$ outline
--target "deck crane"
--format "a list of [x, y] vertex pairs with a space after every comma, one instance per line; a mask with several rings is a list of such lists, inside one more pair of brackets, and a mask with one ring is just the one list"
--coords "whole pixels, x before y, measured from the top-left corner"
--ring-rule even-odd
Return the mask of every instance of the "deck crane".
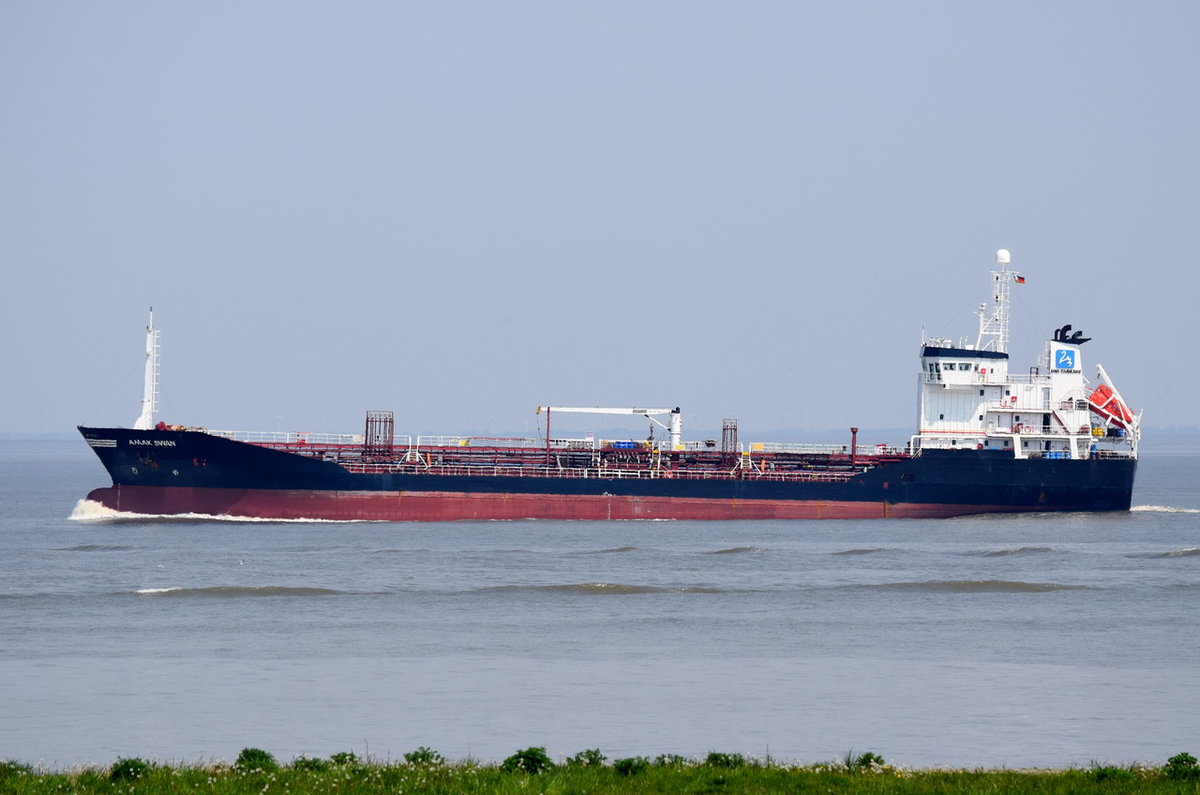
[[[672, 450], [678, 449], [682, 444], [682, 419], [679, 406], [672, 409], [650, 408], [590, 407], [580, 407], [538, 406], [536, 414], [546, 413], [546, 437], [548, 445], [550, 437], [550, 419], [553, 412], [589, 413], [596, 414], [639, 415], [643, 416], [669, 433], [669, 443]], [[670, 415], [669, 424], [665, 424], [656, 418], [657, 415]]]

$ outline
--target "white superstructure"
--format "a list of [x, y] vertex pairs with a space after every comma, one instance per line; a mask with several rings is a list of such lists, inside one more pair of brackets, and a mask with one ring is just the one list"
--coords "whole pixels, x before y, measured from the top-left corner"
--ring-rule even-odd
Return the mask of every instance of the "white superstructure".
[[1097, 455], [1127, 455], [1136, 457], [1140, 415], [1133, 416], [1102, 367], [1097, 366], [1099, 383], [1093, 385], [1084, 375], [1083, 344], [1089, 340], [1069, 325], [1056, 329], [1039, 364], [1020, 374], [1009, 373], [1008, 328], [1011, 288], [1025, 280], [1010, 268], [1010, 252], [1002, 249], [997, 254], [997, 269], [993, 271], [992, 303], [979, 306], [979, 331], [974, 345], [935, 337], [922, 341], [920, 357], [918, 433], [910, 440], [914, 453], [924, 449], [987, 449], [1007, 451], [1017, 458], [1085, 459]]

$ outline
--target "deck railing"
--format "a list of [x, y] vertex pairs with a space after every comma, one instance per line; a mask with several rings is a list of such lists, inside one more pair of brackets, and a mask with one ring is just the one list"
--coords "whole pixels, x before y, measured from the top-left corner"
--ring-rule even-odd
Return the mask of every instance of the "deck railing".
[[[361, 434], [338, 434], [299, 432], [274, 432], [201, 429], [208, 434], [236, 441], [262, 445], [289, 445], [340, 446], [363, 446], [365, 437]], [[405, 440], [402, 444], [407, 445], [407, 437], [397, 437], [396, 446], [402, 445], [401, 438]]]
[[[505, 450], [546, 450], [545, 440], [535, 438], [441, 435], [396, 435], [391, 449], [396, 455], [410, 458], [427, 453], [466, 447]], [[304, 432], [278, 432], [219, 430], [196, 428], [206, 433], [235, 441], [263, 446], [287, 448], [362, 448], [365, 442], [363, 434], [335, 434]], [[665, 440], [656, 440], [650, 448], [645, 443], [621, 439], [550, 439], [549, 449], [552, 453], [607, 450], [668, 453], [675, 452], [718, 452], [713, 441], [686, 441], [673, 450]], [[737, 450], [730, 454], [739, 458], [750, 457], [759, 460], [762, 456], [777, 454], [850, 455], [849, 445], [796, 443], [754, 442], [739, 444]], [[859, 444], [854, 455], [862, 457], [876, 455], [902, 455], [905, 451], [895, 446]]]
[[844, 482], [859, 473], [850, 470], [833, 472], [780, 471], [749, 469], [716, 470], [623, 469], [606, 467], [594, 468], [571, 468], [491, 465], [441, 464], [398, 463], [342, 462], [341, 466], [349, 472], [357, 474], [423, 474], [443, 476], [478, 477], [571, 478], [575, 479], [632, 480], [682, 479], [691, 480], [749, 480], [795, 482]]

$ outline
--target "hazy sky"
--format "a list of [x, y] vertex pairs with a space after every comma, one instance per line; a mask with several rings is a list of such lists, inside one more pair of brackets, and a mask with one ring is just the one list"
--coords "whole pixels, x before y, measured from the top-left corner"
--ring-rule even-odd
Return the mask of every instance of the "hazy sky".
[[1094, 338], [1083, 351], [1106, 368], [1149, 426], [1197, 425], [1197, 237], [1200, 182], [1200, 4], [1193, 2], [508, 2], [9, 2], [0, 5], [0, 328], [3, 338], [0, 432], [63, 432], [80, 423], [131, 425], [138, 412], [146, 308], [153, 304], [162, 333], [162, 419], [213, 428], [358, 431], [364, 409], [395, 409], [398, 432], [533, 431], [537, 404], [683, 407], [686, 432], [719, 429], [722, 417], [738, 417], [745, 441], [781, 428], [912, 427], [920, 335], [973, 335], [997, 247], [1009, 248], [1027, 283], [1015, 291], [1012, 370], [1024, 371], [1054, 328], [1068, 322]]

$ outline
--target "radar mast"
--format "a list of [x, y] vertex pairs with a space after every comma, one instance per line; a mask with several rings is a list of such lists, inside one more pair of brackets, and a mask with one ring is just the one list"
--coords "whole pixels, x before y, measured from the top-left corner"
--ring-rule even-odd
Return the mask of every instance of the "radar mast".
[[1009, 331], [1011, 288], [1014, 282], [1020, 278], [1015, 271], [1010, 270], [1011, 255], [1007, 249], [999, 249], [996, 255], [997, 270], [992, 270], [993, 280], [992, 300], [989, 315], [989, 305], [982, 303], [977, 311], [980, 321], [976, 349], [1007, 353], [1009, 341]]

